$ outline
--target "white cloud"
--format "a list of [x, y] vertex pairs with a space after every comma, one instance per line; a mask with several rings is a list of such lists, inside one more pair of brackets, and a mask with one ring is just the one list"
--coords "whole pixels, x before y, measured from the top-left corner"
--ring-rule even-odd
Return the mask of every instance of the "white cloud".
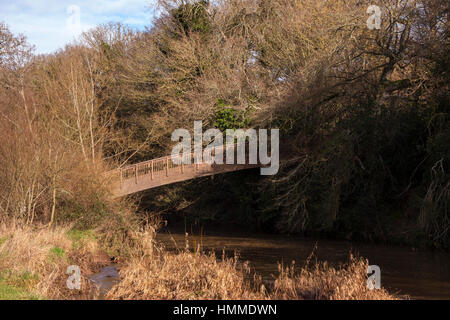
[[[21, 33], [27, 36], [29, 42], [36, 46], [37, 53], [48, 53], [54, 51], [75, 39], [82, 32], [99, 24], [112, 21], [125, 23], [135, 28], [143, 29], [145, 25], [150, 25], [153, 14], [151, 7], [155, 0], [72, 0], [68, 1], [48, 0], [8, 0], [0, 0], [0, 20], [6, 23], [14, 33]], [[76, 6], [80, 8], [79, 25], [75, 23], [76, 19], [74, 11], [68, 11], [70, 6]]]

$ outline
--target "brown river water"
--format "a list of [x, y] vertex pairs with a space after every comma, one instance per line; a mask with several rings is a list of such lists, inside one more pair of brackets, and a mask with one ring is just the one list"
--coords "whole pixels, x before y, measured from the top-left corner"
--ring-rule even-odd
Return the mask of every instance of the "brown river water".
[[[316, 257], [321, 261], [327, 261], [334, 265], [348, 261], [350, 251], [368, 259], [370, 265], [378, 265], [381, 270], [381, 285], [392, 292], [409, 295], [413, 299], [450, 299], [450, 253], [420, 251], [406, 247], [394, 247], [360, 244], [355, 244], [345, 241], [315, 240], [282, 236], [260, 234], [226, 235], [222, 234], [195, 235], [188, 237], [191, 249], [201, 243], [203, 251], [215, 251], [219, 257], [224, 249], [227, 256], [233, 257], [236, 250], [241, 261], [249, 261], [251, 267], [267, 281], [271, 281], [278, 273], [278, 263], [282, 262], [287, 265], [294, 261], [297, 268], [303, 265], [317, 244]], [[186, 240], [184, 232], [173, 233], [166, 231], [157, 235], [157, 240], [169, 250], [184, 249]]]

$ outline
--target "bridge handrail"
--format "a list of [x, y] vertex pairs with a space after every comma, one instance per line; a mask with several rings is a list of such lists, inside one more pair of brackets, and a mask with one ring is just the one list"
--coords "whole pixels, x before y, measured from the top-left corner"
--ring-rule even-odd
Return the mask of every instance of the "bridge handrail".
[[[168, 175], [169, 170], [180, 166], [183, 167], [191, 167], [199, 164], [194, 162], [196, 154], [195, 150], [188, 155], [171, 155], [141, 162], [129, 165], [106, 172], [106, 176], [113, 176], [120, 177], [121, 181], [125, 180], [136, 179], [140, 176], [149, 174], [150, 171], [151, 175], [165, 170]], [[221, 148], [224, 152], [230, 148], [234, 148], [235, 151], [239, 145], [247, 143], [243, 143], [236, 143], [227, 145], [220, 147], [207, 146], [207, 148], [211, 149], [210, 158], [202, 162], [206, 163], [210, 163], [215, 155], [215, 151]], [[173, 160], [176, 159], [185, 158], [190, 156], [190, 164], [184, 164], [183, 161], [179, 164], [175, 164]], [[144, 175], [139, 173], [144, 172]], [[225, 152], [223, 154], [225, 157]]]

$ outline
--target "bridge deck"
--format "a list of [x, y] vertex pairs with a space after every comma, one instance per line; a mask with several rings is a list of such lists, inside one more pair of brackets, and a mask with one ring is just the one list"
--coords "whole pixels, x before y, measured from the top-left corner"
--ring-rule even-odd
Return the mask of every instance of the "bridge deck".
[[[194, 164], [195, 153], [191, 153], [189, 164], [185, 164], [181, 161], [181, 156], [169, 156], [139, 163], [114, 170], [108, 173], [112, 178], [112, 192], [115, 197], [119, 197], [135, 193], [141, 191], [191, 179], [223, 173], [259, 167], [263, 166], [259, 164], [248, 164], [248, 155], [245, 160], [246, 164], [215, 164], [212, 160], [215, 155], [216, 151], [212, 150], [211, 154], [199, 164]], [[222, 148], [222, 153], [225, 161], [226, 148]], [[236, 160], [236, 144], [228, 147], [233, 147]]]

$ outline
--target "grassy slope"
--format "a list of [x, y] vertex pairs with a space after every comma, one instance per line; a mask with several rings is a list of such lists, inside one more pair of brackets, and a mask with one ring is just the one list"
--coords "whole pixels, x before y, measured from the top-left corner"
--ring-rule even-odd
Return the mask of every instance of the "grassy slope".
[[[69, 231], [69, 228], [42, 229], [34, 229], [22, 227], [7, 227], [3, 224], [0, 228], [0, 300], [35, 299], [59, 299], [94, 298], [96, 293], [95, 289], [85, 276], [98, 271], [106, 261], [92, 231], [83, 232], [79, 231]], [[68, 290], [65, 282], [69, 276], [66, 272], [68, 265], [76, 265], [80, 266], [82, 277], [82, 291]]]

